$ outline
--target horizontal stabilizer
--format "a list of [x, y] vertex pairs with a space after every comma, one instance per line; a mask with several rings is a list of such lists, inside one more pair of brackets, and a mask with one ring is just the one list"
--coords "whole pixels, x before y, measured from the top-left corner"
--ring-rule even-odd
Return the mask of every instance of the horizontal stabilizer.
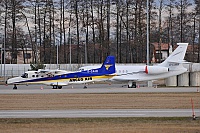
[[186, 64], [190, 64], [192, 62], [188, 62], [185, 60], [180, 60], [176, 61], [174, 60], [170, 60], [167, 62], [174, 63]]

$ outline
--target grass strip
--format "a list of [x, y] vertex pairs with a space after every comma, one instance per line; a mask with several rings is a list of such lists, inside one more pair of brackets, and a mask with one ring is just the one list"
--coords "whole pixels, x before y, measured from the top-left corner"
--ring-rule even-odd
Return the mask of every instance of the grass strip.
[[192, 119], [192, 117], [146, 117], [138, 117], [140, 118], [134, 117], [130, 117], [124, 118], [124, 117], [122, 118], [1, 118], [0, 120], [0, 124], [22, 124], [39, 123], [61, 123], [70, 124], [87, 123], [105, 122], [112, 123], [150, 123], [164, 123], [162, 122], [166, 123], [170, 122], [175, 123], [179, 122], [181, 123], [190, 122], [199, 123], [200, 125], [200, 121], [198, 118], [195, 120]]

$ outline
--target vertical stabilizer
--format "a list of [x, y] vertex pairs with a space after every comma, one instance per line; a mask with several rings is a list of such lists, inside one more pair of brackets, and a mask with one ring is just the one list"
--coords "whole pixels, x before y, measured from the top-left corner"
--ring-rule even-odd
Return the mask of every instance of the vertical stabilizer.
[[93, 71], [98, 70], [98, 73], [107, 74], [111, 74], [115, 73], [115, 57], [113, 56], [108, 56], [100, 68], [91, 70]]
[[163, 66], [167, 67], [171, 66], [175, 66], [179, 65], [179, 64], [184, 62], [184, 59], [185, 55], [188, 45], [188, 43], [177, 43], [178, 46], [171, 54], [165, 61], [160, 64], [159, 65], [159, 66]]

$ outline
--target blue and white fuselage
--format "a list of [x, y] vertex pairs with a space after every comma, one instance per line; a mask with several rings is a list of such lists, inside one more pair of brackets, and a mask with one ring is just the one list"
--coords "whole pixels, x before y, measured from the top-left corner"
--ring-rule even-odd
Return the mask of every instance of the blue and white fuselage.
[[65, 86], [71, 84], [81, 84], [90, 82], [101, 81], [107, 80], [115, 76], [115, 60], [114, 56], [108, 56], [101, 67], [95, 69], [76, 72], [72, 72], [61, 70], [54, 70], [56, 71], [51, 70], [51, 72], [47, 71], [43, 72], [41, 70], [37, 71], [29, 71], [25, 72], [22, 76], [8, 79], [7, 82], [7, 84], [40, 84], [50, 85], [54, 87], [52, 88], [62, 88], [62, 86]]

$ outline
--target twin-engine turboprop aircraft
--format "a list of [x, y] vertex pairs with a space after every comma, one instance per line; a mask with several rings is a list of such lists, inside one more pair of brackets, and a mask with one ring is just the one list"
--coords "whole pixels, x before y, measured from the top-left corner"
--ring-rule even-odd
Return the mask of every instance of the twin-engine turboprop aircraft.
[[[131, 88], [135, 88], [136, 86], [136, 82], [139, 81], [144, 81], [155, 80], [159, 79], [166, 78], [177, 75], [181, 74], [187, 71], [187, 69], [183, 67], [182, 63], [189, 63], [184, 61], [184, 59], [188, 44], [189, 43], [177, 43], [178, 46], [164, 62], [155, 66], [149, 66], [145, 65], [141, 66], [125, 65], [116, 65], [116, 76], [115, 76], [109, 80], [114, 81], [119, 81], [128, 82], [128, 87]], [[86, 70], [93, 69], [96, 67], [92, 66], [84, 66], [86, 67], [81, 67], [80, 70]]]
[[[78, 72], [69, 72], [62, 70], [47, 70], [29, 71], [25, 72], [22, 76], [8, 79], [6, 82], [6, 84], [14, 84], [14, 85], [13, 89], [17, 89], [17, 84], [43, 84], [53, 86], [53, 89], [57, 89], [57, 88], [61, 89], [63, 85], [64, 86], [71, 84], [80, 84], [97, 81], [102, 81], [107, 80], [115, 76], [115, 57], [113, 56], [108, 56], [101, 67], [99, 68], [89, 70]], [[86, 88], [86, 87], [87, 86], [83, 87]]]

